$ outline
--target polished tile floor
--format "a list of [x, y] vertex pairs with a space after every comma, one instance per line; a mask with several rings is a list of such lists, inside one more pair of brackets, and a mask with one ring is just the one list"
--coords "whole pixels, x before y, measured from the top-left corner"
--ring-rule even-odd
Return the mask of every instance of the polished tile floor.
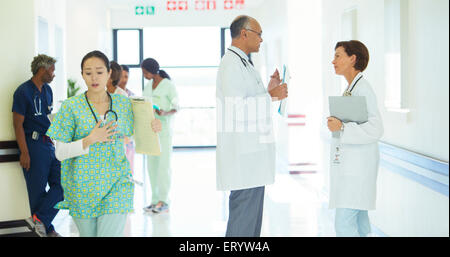
[[[225, 234], [228, 211], [228, 192], [215, 191], [215, 149], [200, 149], [198, 150], [175, 150], [172, 159], [172, 179], [170, 211], [162, 214], [147, 214], [141, 209], [150, 203], [151, 195], [150, 185], [145, 171], [143, 155], [136, 155], [134, 176], [136, 180], [144, 182], [143, 186], [135, 185], [134, 213], [129, 214], [124, 236], [133, 237], [221, 237]], [[262, 231], [261, 236], [311, 237], [334, 236], [333, 219], [334, 211], [327, 208], [327, 195], [322, 191], [323, 179], [320, 170], [316, 173], [295, 175], [285, 174], [277, 174], [275, 184], [266, 187], [266, 191]], [[76, 227], [67, 211], [60, 211], [54, 221], [55, 228], [63, 237], [75, 237], [79, 235]]]

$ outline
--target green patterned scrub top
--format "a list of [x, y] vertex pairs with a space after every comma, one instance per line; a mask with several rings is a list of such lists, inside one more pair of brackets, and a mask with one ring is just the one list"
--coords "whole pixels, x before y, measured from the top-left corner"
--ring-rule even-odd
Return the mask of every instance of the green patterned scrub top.
[[[54, 208], [61, 209], [69, 209], [71, 217], [80, 218], [94, 218], [106, 214], [124, 214], [133, 210], [134, 184], [130, 181], [131, 171], [129, 163], [125, 155], [123, 138], [116, 138], [115, 142], [97, 143], [89, 146], [89, 154], [84, 155], [64, 160], [61, 165], [61, 181], [64, 192], [64, 201], [58, 203]], [[83, 94], [69, 98], [64, 101], [47, 132], [47, 136], [55, 140], [67, 143], [79, 140], [89, 135], [96, 122]], [[119, 134], [130, 137], [133, 133], [133, 114], [130, 100], [124, 96], [116, 94], [111, 94], [112, 102], [112, 109], [118, 114], [118, 126]], [[98, 119], [105, 114], [99, 114], [91, 103], [94, 112]]]

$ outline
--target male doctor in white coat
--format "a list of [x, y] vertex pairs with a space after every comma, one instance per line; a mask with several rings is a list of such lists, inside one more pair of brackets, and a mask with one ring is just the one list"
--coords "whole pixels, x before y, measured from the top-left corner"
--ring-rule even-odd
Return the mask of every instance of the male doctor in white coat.
[[227, 226], [226, 237], [259, 237], [261, 231], [265, 185], [274, 183], [275, 171], [275, 149], [272, 125], [271, 102], [281, 100], [287, 97], [287, 85], [282, 83], [277, 69], [273, 74], [267, 88], [264, 85], [260, 76], [249, 59], [249, 53], [258, 52], [262, 39], [262, 31], [258, 22], [253, 18], [244, 15], [236, 17], [230, 27], [232, 44], [223, 57], [217, 75], [217, 150], [216, 154], [217, 174], [217, 190], [231, 191], [229, 198], [229, 217]]

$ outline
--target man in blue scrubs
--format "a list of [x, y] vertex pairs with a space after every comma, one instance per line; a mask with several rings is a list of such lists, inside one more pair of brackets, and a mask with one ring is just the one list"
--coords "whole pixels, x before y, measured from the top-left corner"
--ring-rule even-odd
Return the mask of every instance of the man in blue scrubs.
[[[60, 173], [61, 165], [55, 156], [55, 149], [53, 143], [45, 134], [51, 123], [48, 115], [51, 114], [53, 103], [53, 96], [51, 88], [48, 84], [53, 80], [56, 60], [53, 58], [42, 54], [34, 57], [31, 66], [33, 77], [18, 87], [14, 94], [12, 110], [13, 114], [13, 122], [17, 141], [20, 151], [20, 165], [22, 166], [27, 186], [30, 208], [36, 232], [41, 236], [50, 236], [48, 237], [60, 236], [55, 230], [51, 223], [59, 210], [54, 208], [55, 204], [63, 200], [63, 191], [60, 180]], [[45, 190], [48, 183], [49, 191]]]

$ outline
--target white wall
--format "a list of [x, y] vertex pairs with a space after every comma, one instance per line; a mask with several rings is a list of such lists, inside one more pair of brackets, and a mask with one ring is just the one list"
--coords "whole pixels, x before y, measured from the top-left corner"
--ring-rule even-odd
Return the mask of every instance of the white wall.
[[[43, 18], [48, 24], [48, 38], [47, 38], [49, 45], [48, 52], [39, 52], [39, 38], [44, 35], [39, 34], [37, 23], [35, 28], [37, 32], [35, 42], [36, 55], [39, 54], [46, 54], [57, 59], [55, 73], [56, 77], [50, 85], [52, 89], [54, 98], [54, 108], [59, 110], [60, 101], [64, 100], [67, 96], [66, 70], [65, 49], [66, 18], [66, 17], [66, 0], [35, 0], [35, 17]], [[57, 27], [61, 29], [62, 33], [62, 44], [57, 46], [57, 40], [56, 29]], [[61, 54], [56, 51], [62, 47], [62, 56], [57, 56]]]
[[[323, 0], [323, 50], [324, 118], [327, 113], [327, 96], [341, 94], [341, 79], [335, 75], [331, 65], [336, 42], [341, 40], [341, 14], [353, 6], [357, 8], [357, 39], [366, 44], [370, 53], [370, 62], [365, 74], [376, 93], [385, 131], [382, 141], [405, 149], [448, 162], [449, 151], [448, 136], [449, 127], [448, 118], [449, 101], [448, 96], [448, 44], [448, 6], [449, 2], [445, 0], [408, 0], [409, 28], [401, 27], [409, 31], [407, 54], [409, 59], [407, 75], [406, 102], [411, 112], [407, 114], [389, 111], [384, 105], [385, 88], [384, 45], [384, 1], [376, 0]], [[388, 235], [395, 236], [448, 236], [448, 198], [402, 176], [392, 173], [386, 169], [380, 168], [378, 183], [377, 203], [378, 209], [370, 214], [373, 223]], [[323, 154], [328, 157], [330, 149], [325, 149]]]
[[[354, 6], [358, 6], [357, 29], [357, 39], [365, 43], [369, 50], [371, 59], [365, 74], [377, 94], [378, 102], [385, 127], [385, 133], [382, 140], [388, 143], [431, 157], [448, 162], [449, 158], [448, 130], [449, 126], [448, 109], [449, 111], [448, 90], [449, 79], [448, 72], [448, 47], [449, 43], [448, 34], [448, 0], [409, 0], [409, 47], [407, 53], [410, 60], [408, 64], [409, 74], [405, 79], [409, 82], [406, 89], [408, 108], [411, 110], [409, 114], [405, 114], [389, 111], [384, 105], [385, 88], [384, 75], [384, 1], [376, 0], [341, 0], [335, 1], [323, 0], [324, 11], [323, 28], [323, 57], [325, 97], [340, 94], [340, 78], [334, 74], [331, 64], [334, 52], [334, 44], [341, 39], [340, 18], [344, 10]], [[324, 108], [326, 111], [328, 102], [324, 102]]]
[[[31, 68], [31, 62], [35, 53], [35, 25], [34, 4], [32, 0], [26, 1], [3, 1], [0, 6], [0, 29], [1, 27], [0, 40], [1, 44], [0, 51], [3, 60], [0, 64], [0, 74], [2, 78], [0, 101], [1, 108], [0, 117], [0, 141], [9, 140], [14, 140], [15, 136], [12, 124], [12, 97], [16, 88], [21, 84], [32, 77]], [[19, 13], [15, 10], [21, 10]]]
[[[33, 0], [25, 0], [21, 1], [2, 1], [0, 5], [0, 56], [2, 56], [2, 62], [0, 62], [0, 77], [2, 77], [0, 100], [0, 141], [6, 141], [15, 140], [12, 119], [12, 111], [13, 93], [20, 84], [31, 78], [31, 70], [30, 65], [35, 53], [35, 28], [36, 20]], [[0, 222], [5, 221], [21, 219], [28, 217], [30, 213], [26, 188], [22, 171], [18, 163], [0, 163]]]
[[401, 117], [397, 114], [390, 112], [384, 112], [385, 129], [386, 133], [383, 140], [398, 146], [444, 161], [449, 162], [449, 38], [449, 0], [409, 0], [409, 21], [410, 27], [408, 40], [409, 44], [408, 55], [410, 59], [409, 64], [410, 73], [406, 80], [410, 82], [407, 89], [407, 99], [411, 112], [405, 117]]
[[67, 33], [66, 34], [66, 47], [67, 79], [76, 79], [77, 85], [82, 88], [81, 92], [87, 89], [81, 75], [81, 59], [89, 52], [95, 50], [99, 50], [105, 53], [112, 61], [112, 31], [109, 22], [109, 18], [107, 1], [103, 0], [67, 0], [66, 7], [67, 7], [66, 22]]

